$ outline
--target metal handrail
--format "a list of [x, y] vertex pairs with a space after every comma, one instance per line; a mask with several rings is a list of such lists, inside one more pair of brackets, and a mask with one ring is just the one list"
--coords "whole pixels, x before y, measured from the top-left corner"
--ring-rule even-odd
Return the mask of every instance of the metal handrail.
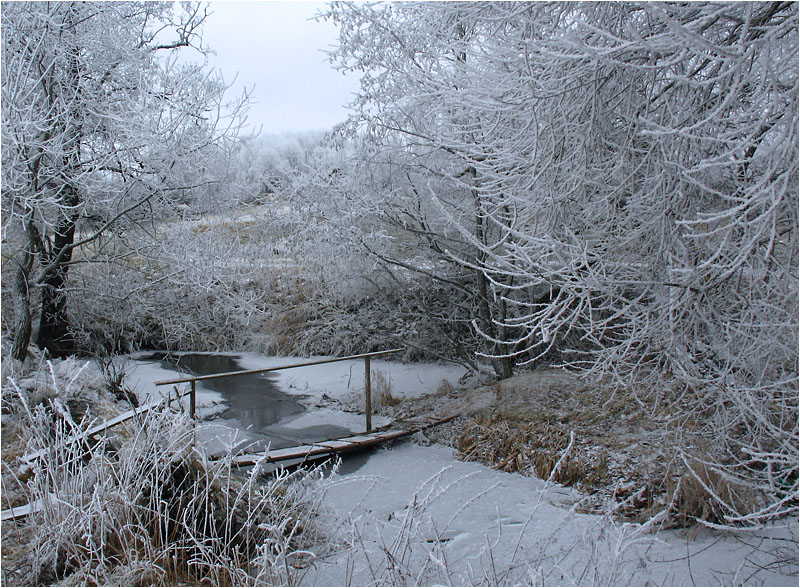
[[343, 357], [311, 361], [275, 367], [205, 375], [173, 379], [154, 382], [155, 386], [169, 385], [183, 383], [190, 383], [191, 387], [190, 394], [190, 417], [194, 418], [196, 410], [196, 382], [200, 381], [245, 375], [256, 374], [295, 368], [359, 359], [365, 359], [365, 402], [366, 428], [367, 432], [371, 432], [371, 403], [370, 358], [405, 351], [405, 347], [388, 350], [354, 355]]

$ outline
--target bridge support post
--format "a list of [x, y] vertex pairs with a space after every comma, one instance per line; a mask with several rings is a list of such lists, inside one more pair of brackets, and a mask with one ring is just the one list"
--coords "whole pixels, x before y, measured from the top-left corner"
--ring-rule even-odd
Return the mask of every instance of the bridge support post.
[[367, 433], [371, 432], [372, 427], [371, 418], [372, 414], [371, 397], [371, 383], [370, 358], [365, 356], [365, 404], [366, 426], [366, 431]]
[[196, 381], [192, 379], [191, 383], [190, 400], [190, 418], [195, 420], [196, 408]]

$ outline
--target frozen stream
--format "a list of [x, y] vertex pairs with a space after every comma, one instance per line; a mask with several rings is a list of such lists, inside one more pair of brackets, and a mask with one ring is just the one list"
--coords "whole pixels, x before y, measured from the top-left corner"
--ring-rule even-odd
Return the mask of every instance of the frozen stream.
[[[318, 424], [295, 428], [288, 427], [283, 424], [294, 421], [309, 409], [301, 402], [305, 396], [288, 394], [276, 385], [275, 379], [265, 374], [247, 374], [239, 376], [204, 381], [199, 384], [198, 389], [207, 392], [198, 394], [199, 415], [205, 420], [204, 429], [213, 437], [218, 436], [225, 446], [227, 438], [234, 440], [234, 450], [246, 449], [256, 451], [269, 448], [276, 449], [347, 435], [353, 432], [348, 428], [334, 424]], [[162, 369], [172, 372], [172, 378], [190, 375], [205, 375], [245, 370], [237, 355], [201, 353], [168, 353], [158, 352], [135, 359], [140, 366], [158, 365]], [[220, 397], [216, 399], [209, 398], [208, 392], [216, 392]]]
[[[315, 564], [293, 572], [292, 583], [308, 585], [434, 584], [611, 585], [797, 585], [797, 520], [786, 520], [761, 530], [737, 533], [698, 529], [658, 530], [658, 524], [645, 527], [575, 510], [576, 491], [530, 477], [496, 471], [476, 463], [458, 461], [450, 448], [403, 442], [346, 460], [324, 489], [326, 510], [318, 522], [329, 529], [331, 542], [318, 548]], [[287, 443], [287, 439], [324, 438], [327, 431], [364, 431], [364, 414], [343, 411], [337, 399], [352, 404], [363, 395], [363, 361], [349, 361], [274, 372], [255, 378], [255, 389], [219, 390], [202, 381], [198, 386], [198, 413], [205, 421], [199, 429], [207, 446], [227, 447], [249, 443]], [[128, 381], [142, 401], [167, 393], [165, 388], [157, 389], [152, 383], [195, 370], [263, 369], [309, 360], [291, 359], [247, 353], [217, 355], [197, 354], [200, 365], [163, 363], [151, 353], [130, 357], [125, 367]], [[456, 365], [410, 364], [374, 360], [373, 366], [391, 385], [392, 395], [400, 400], [434, 392], [444, 379], [455, 384], [465, 371]], [[376, 414], [375, 427], [388, 421]]]

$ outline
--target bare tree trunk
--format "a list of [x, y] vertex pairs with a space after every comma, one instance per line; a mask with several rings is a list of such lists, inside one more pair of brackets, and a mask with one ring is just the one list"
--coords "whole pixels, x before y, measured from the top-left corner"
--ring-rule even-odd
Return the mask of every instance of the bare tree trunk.
[[14, 284], [14, 312], [16, 324], [13, 337], [11, 357], [23, 362], [27, 358], [31, 334], [31, 322], [30, 295], [28, 278], [32, 263], [27, 263], [28, 257], [32, 260], [33, 256], [26, 252], [23, 260], [16, 272]]
[[30, 298], [30, 283], [29, 279], [34, 260], [34, 254], [32, 245], [29, 240], [27, 245], [22, 251], [22, 258], [18, 263], [14, 284], [14, 316], [16, 324], [13, 337], [12, 348], [12, 357], [20, 361], [24, 361], [28, 354], [28, 348], [31, 336], [32, 322]]
[[56, 229], [52, 247], [47, 255], [43, 265], [54, 264], [44, 277], [42, 288], [42, 295], [40, 325], [37, 342], [40, 348], [48, 350], [53, 356], [61, 357], [75, 353], [75, 342], [69, 328], [69, 321], [67, 313], [66, 285], [69, 266], [72, 256], [72, 245], [74, 241], [75, 227], [75, 219], [71, 217], [62, 221]]
[[[476, 274], [478, 287], [478, 318], [483, 332], [491, 337], [494, 342], [487, 343], [487, 347], [491, 347], [490, 353], [492, 366], [498, 378], [503, 379], [510, 378], [513, 374], [514, 359], [506, 356], [507, 346], [496, 342], [502, 339], [498, 335], [497, 330], [489, 300], [489, 292], [488, 279], [482, 271], [478, 270]], [[485, 219], [481, 214], [480, 197], [477, 189], [473, 189], [473, 197], [475, 205], [475, 236], [481, 244], [487, 245]], [[485, 253], [479, 251], [477, 260], [480, 268], [485, 261]], [[498, 318], [501, 323], [505, 320], [505, 306], [504, 303], [499, 309], [503, 314]], [[477, 174], [475, 168], [470, 168], [469, 172], [474, 179]]]
[[[495, 341], [499, 340], [495, 324], [492, 318], [492, 312], [489, 303], [488, 294], [487, 279], [482, 272], [477, 272], [478, 288], [478, 316], [482, 332], [492, 337]], [[513, 374], [514, 359], [510, 357], [501, 357], [506, 354], [507, 346], [496, 343], [490, 343], [491, 347], [491, 362], [496, 375], [500, 379], [510, 378]], [[506, 317], [498, 317], [502, 320]]]
[[40, 236], [36, 226], [29, 215], [25, 220], [26, 240], [26, 245], [21, 251], [21, 259], [17, 261], [17, 269], [14, 280], [13, 293], [15, 327], [13, 332], [12, 351], [12, 357], [22, 362], [27, 358], [32, 330], [31, 289], [31, 274], [35, 259], [36, 252], [40, 250], [41, 244]]

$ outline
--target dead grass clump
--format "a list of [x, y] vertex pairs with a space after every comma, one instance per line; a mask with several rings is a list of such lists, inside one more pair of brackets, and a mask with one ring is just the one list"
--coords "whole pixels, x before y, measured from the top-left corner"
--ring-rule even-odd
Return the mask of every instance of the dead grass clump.
[[455, 388], [451, 382], [447, 379], [443, 379], [440, 383], [435, 394], [443, 396], [452, 396], [455, 392]]
[[757, 495], [706, 465], [697, 462], [690, 468], [686, 468], [681, 472], [673, 472], [667, 480], [643, 480], [617, 485], [612, 494], [615, 514], [636, 523], [644, 523], [662, 511], [667, 511], [667, 517], [660, 525], [666, 528], [676, 528], [691, 527], [699, 522], [717, 525], [731, 525], [729, 517], [744, 508], [755, 509], [758, 502]]
[[394, 396], [392, 392], [392, 383], [390, 377], [386, 375], [383, 371], [377, 370], [373, 370], [370, 377], [371, 391], [371, 401], [373, 409], [377, 411], [383, 408], [397, 405], [401, 402], [400, 398]]
[[672, 519], [681, 526], [689, 526], [699, 521], [723, 525], [730, 524], [728, 517], [743, 512], [752, 512], [758, 509], [759, 498], [751, 489], [739, 484], [713, 467], [702, 461], [695, 459], [689, 462], [682, 473], [668, 482], [666, 488], [667, 494], [672, 496]]
[[303, 334], [312, 315], [314, 310], [309, 300], [309, 287], [298, 278], [287, 284], [276, 283], [275, 287], [280, 290], [280, 296], [281, 304], [273, 304], [263, 322], [262, 329], [271, 336], [272, 340], [270, 348], [271, 353], [282, 355], [302, 355], [299, 348], [303, 339]]
[[[303, 572], [298, 562], [314, 559], [305, 549], [321, 540], [313, 519], [321, 502], [308, 478], [317, 475], [300, 470], [261, 481], [256, 472], [240, 476], [228, 460], [210, 462], [193, 449], [191, 424], [183, 414], [148, 414], [118, 451], [110, 455], [97, 446], [87, 455], [86, 450], [63, 442], [63, 427], [59, 427], [54, 448], [29, 481], [30, 500], [41, 500], [47, 507], [21, 523], [31, 536], [25, 564], [17, 569], [30, 571], [8, 583], [25, 585], [60, 582], [82, 585], [208, 585], [221, 586], [295, 583]], [[37, 409], [35, 418], [47, 418], [48, 413]]]
[[[25, 411], [19, 416], [30, 451], [47, 448], [44, 458], [36, 462], [25, 485], [25, 503], [39, 502], [44, 508], [19, 522], [3, 525], [3, 584], [28, 585], [63, 583], [75, 585], [237, 585], [296, 584], [315, 557], [307, 547], [321, 544], [322, 533], [315, 522], [324, 491], [319, 470], [284, 472], [265, 480], [258, 475], [258, 468], [245, 475], [231, 465], [230, 457], [213, 463], [194, 447], [193, 422], [181, 413], [152, 411], [140, 417], [115, 439], [120, 444], [112, 449], [104, 440], [92, 446], [68, 441], [71, 435], [90, 426], [88, 421], [75, 422], [57, 398], [34, 406], [24, 391], [15, 387]], [[13, 468], [4, 464], [4, 496], [7, 489], [6, 478]], [[23, 541], [25, 549], [10, 548]]]
[[570, 454], [565, 457], [557, 472], [553, 475], [553, 469], [558, 463], [569, 444], [570, 434], [565, 428], [556, 423], [550, 423], [543, 420], [522, 425], [496, 416], [478, 416], [467, 425], [458, 442], [459, 458], [465, 461], [478, 461], [496, 469], [509, 472], [532, 473], [543, 479], [549, 479], [552, 474], [555, 482], [568, 486], [575, 484], [586, 478], [591, 468], [579, 448], [574, 447]]

